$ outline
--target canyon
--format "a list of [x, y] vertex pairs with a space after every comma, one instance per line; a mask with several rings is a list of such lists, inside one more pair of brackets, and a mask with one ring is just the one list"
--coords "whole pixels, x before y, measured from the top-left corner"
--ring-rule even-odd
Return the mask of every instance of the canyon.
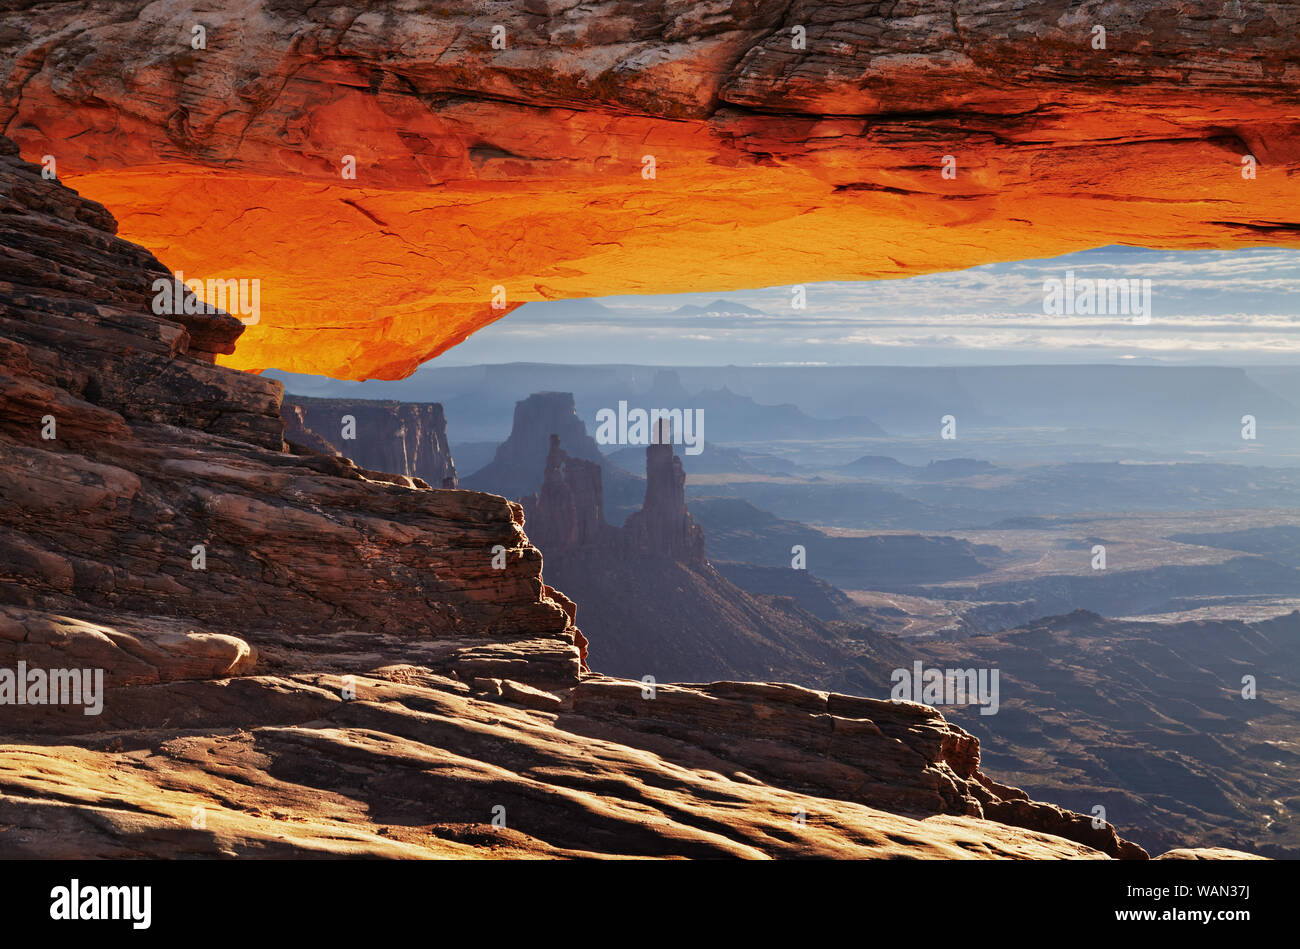
[[[1300, 11], [1292, 4], [968, 0], [955, 4], [748, 0], [731, 4], [550, 0], [510, 4], [260, 0], [213, 11], [176, 0], [13, 1], [0, 19], [0, 668], [102, 671], [93, 704], [12, 704], [0, 688], [0, 855], [30, 857], [317, 856], [1098, 858], [1296, 856], [1297, 613], [1272, 610], [1296, 590], [1287, 508], [1300, 486], [1290, 470], [1234, 466], [1241, 412], [1259, 413], [1271, 458], [1293, 465], [1295, 370], [1171, 369], [1156, 374], [1053, 367], [896, 370], [854, 380], [851, 368], [682, 367], [635, 388], [665, 404], [704, 407], [712, 438], [737, 442], [679, 459], [667, 445], [602, 455], [581, 419], [627, 394], [626, 367], [426, 367], [440, 380], [496, 373], [490, 399], [451, 386], [419, 399], [289, 395], [265, 370], [415, 382], [417, 367], [530, 301], [778, 286], [797, 322], [818, 281], [888, 279], [1113, 245], [1184, 249], [1300, 246]], [[1099, 461], [1085, 435], [1052, 464], [1014, 472], [1016, 458], [926, 457], [916, 435], [958, 404], [964, 432], [1008, 419], [1070, 432], [1101, 418], [1126, 433], [1115, 452], [1160, 462], [1168, 432], [1225, 463], [1194, 468]], [[884, 700], [890, 671], [915, 663], [1005, 670], [999, 715]], [[258, 288], [256, 316], [151, 305], [150, 287], [176, 272]], [[464, 423], [486, 445], [516, 399], [513, 432], [458, 473], [447, 428]], [[1102, 538], [1123, 569], [1102, 578], [1072, 572], [1075, 545]], [[783, 404], [813, 374], [842, 380], [819, 406]], [[865, 449], [809, 463], [798, 440], [817, 434]], [[1151, 536], [1180, 561], [1158, 566], [1128, 524], [1167, 515]], [[805, 545], [817, 574], [786, 569], [791, 544]], [[1192, 497], [1213, 512], [1175, 524]], [[1176, 618], [1105, 617], [1078, 606]]]
[[[634, 679], [685, 681], [754, 678], [787, 679], [819, 688], [886, 696], [901, 674], [917, 680], [919, 667], [968, 670], [1001, 685], [994, 712], [945, 700], [945, 714], [984, 738], [984, 753], [1039, 798], [1086, 813], [1124, 814], [1131, 838], [1154, 853], [1193, 839], [1231, 849], [1293, 859], [1296, 764], [1291, 725], [1299, 707], [1300, 611], [1285, 612], [1282, 604], [1249, 621], [1238, 604], [1227, 618], [1170, 617], [1158, 622], [1112, 618], [1077, 607], [1105, 590], [1116, 607], [1143, 588], [1150, 603], [1178, 597], [1182, 581], [1207, 592], [1221, 589], [1253, 558], [1255, 577], [1295, 593], [1297, 578], [1287, 545], [1297, 529], [1284, 526], [1174, 538], [1258, 552], [1255, 558], [1234, 556], [1196, 568], [1132, 568], [1094, 577], [1040, 575], [1021, 590], [1040, 599], [973, 604], [960, 614], [955, 597], [975, 596], [958, 581], [922, 592], [946, 598], [948, 628], [917, 636], [920, 617], [910, 599], [872, 593], [890, 607], [863, 608], [861, 586], [880, 591], [989, 570], [974, 557], [1005, 563], [1010, 553], [998, 547], [906, 534], [836, 537], [727, 499], [686, 501], [684, 473], [669, 444], [645, 447], [645, 503], [617, 528], [602, 515], [600, 465], [568, 454], [552, 433], [540, 491], [521, 499], [532, 541], [543, 551], [548, 578], [579, 602], [595, 668]], [[914, 468], [876, 458], [870, 467], [898, 478], [980, 477], [996, 467], [966, 459]], [[518, 414], [508, 442], [529, 441], [518, 426], [562, 426], [580, 444], [587, 438], [567, 393], [548, 396], [564, 412]], [[806, 545], [810, 569], [790, 569], [791, 543]], [[1244, 674], [1258, 682], [1258, 701], [1240, 693]], [[1170, 518], [1164, 530], [1198, 518], [1194, 514]], [[821, 578], [850, 583], [849, 597]], [[998, 597], [1018, 592], [999, 586]]]
[[[295, 397], [282, 403], [281, 411], [286, 427], [285, 440], [326, 454], [349, 457], [363, 467], [418, 478], [433, 487], [457, 487], [457, 474], [446, 436], [446, 422], [442, 406], [436, 402], [423, 404]], [[340, 443], [347, 448], [346, 453], [339, 448]]]
[[275, 368], [354, 379], [399, 378], [527, 301], [898, 277], [1119, 244], [1175, 249], [1299, 245], [1300, 12], [1290, 2], [1077, 4], [1068, 0], [877, 3], [756, 0], [732, 4], [550, 0], [486, 7], [469, 2], [255, 0], [229, 9], [196, 11], [180, 0], [54, 4], [17, 0], [0, 19], [0, 130], [118, 217], [124, 235], [195, 278], [260, 279], [262, 316], [218, 362], [243, 369]]
[[0, 706], [0, 853], [25, 857], [328, 856], [830, 856], [1146, 858], [1106, 822], [1034, 800], [981, 771], [979, 741], [932, 708], [778, 683], [656, 684], [591, 673], [574, 602], [543, 579], [541, 554], [525, 535], [523, 508], [497, 495], [431, 486], [420, 477], [371, 470], [330, 452], [286, 442], [280, 383], [218, 364], [247, 328], [227, 314], [154, 314], [147, 287], [167, 270], [151, 252], [119, 238], [111, 214], [19, 158], [16, 145], [0, 141], [0, 664], [103, 668], [105, 688], [101, 715], [66, 706]]
[[[644, 503], [619, 526], [608, 524], [603, 513], [601, 469], [595, 462], [569, 456], [553, 433], [540, 492], [520, 498], [533, 543], [543, 552], [548, 577], [579, 600], [594, 643], [590, 657], [596, 668], [633, 679], [673, 682], [756, 678], [811, 682], [829, 688], [864, 689], [873, 684], [857, 660], [840, 667], [845, 652], [838, 641], [845, 638], [790, 601], [776, 601], [750, 595], [720, 575], [707, 558], [705, 535], [686, 509], [684, 472], [671, 444], [652, 444], [645, 448]], [[881, 656], [892, 644], [880, 637]]]

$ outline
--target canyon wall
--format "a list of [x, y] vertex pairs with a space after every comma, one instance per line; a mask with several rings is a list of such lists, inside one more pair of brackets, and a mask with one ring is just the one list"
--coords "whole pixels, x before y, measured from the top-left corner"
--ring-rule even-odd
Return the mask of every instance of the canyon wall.
[[[520, 508], [492, 495], [417, 489], [412, 478], [362, 471], [346, 459], [285, 452], [280, 383], [213, 365], [212, 354], [231, 349], [243, 326], [228, 315], [154, 315], [150, 284], [168, 273], [148, 252], [115, 238], [111, 216], [20, 162], [11, 143], [3, 157], [3, 309], [0, 321], [0, 380], [5, 408], [0, 417], [5, 477], [0, 483], [0, 567], [5, 571], [0, 603], [23, 611], [18, 626], [49, 628], [57, 613], [90, 611], [97, 625], [170, 642], [185, 624], [198, 624], [187, 636], [224, 644], [240, 655], [309, 637], [381, 634], [419, 641], [449, 669], [464, 660], [490, 669], [530, 651], [530, 668], [549, 681], [575, 681], [580, 659], [565, 609], [543, 591], [540, 556], [524, 535]], [[63, 642], [96, 653], [105, 633], [86, 633]], [[507, 570], [492, 569], [493, 547], [507, 550]]]
[[491, 5], [455, 0], [431, 7], [381, 0], [344, 3], [269, 0], [198, 12], [181, 0], [55, 4], [16, 0], [0, 22], [0, 129], [118, 215], [124, 233], [190, 277], [261, 280], [261, 309], [227, 364], [357, 378], [397, 378], [526, 301], [897, 277], [1120, 244], [1178, 249], [1300, 244], [1300, 125], [1300, 9], [1290, 2], [970, 0], [955, 4], [752, 0], [730, 4], [547, 0]]
[[457, 487], [456, 468], [447, 442], [445, 413], [441, 404], [367, 400], [327, 399], [292, 396], [284, 400], [281, 411], [286, 424], [286, 440], [324, 453], [349, 457], [362, 467], [421, 479], [432, 487]]

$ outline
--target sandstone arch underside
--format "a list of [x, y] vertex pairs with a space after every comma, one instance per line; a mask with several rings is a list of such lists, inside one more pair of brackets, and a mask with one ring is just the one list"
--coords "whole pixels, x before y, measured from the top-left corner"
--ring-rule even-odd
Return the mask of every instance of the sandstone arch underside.
[[[1118, 243], [1181, 249], [1300, 243], [1300, 8], [1289, 3], [958, 0], [954, 2], [623, 2], [401, 3], [259, 0], [213, 12], [177, 2], [20, 3], [0, 23], [0, 120], [30, 161], [53, 155], [60, 178], [113, 211], [123, 235], [189, 276], [259, 279], [262, 313], [223, 362], [244, 369], [280, 368], [351, 378], [398, 378], [518, 305], [535, 300], [897, 277]], [[492, 309], [492, 287], [505, 287], [507, 309]], [[341, 177], [345, 156], [355, 157], [356, 179]], [[193, 49], [194, 26], [204, 26], [206, 49]], [[942, 177], [943, 156], [954, 157], [956, 178]], [[493, 27], [504, 27], [504, 49], [493, 49]], [[1256, 177], [1242, 176], [1245, 155], [1257, 162]], [[1093, 48], [1098, 24], [1106, 29], [1106, 49]]]

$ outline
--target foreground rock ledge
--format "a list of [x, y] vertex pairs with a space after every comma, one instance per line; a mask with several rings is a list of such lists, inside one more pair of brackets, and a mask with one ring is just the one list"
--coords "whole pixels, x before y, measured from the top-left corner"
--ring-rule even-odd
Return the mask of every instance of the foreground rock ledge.
[[[1117, 244], [1181, 249], [1300, 244], [1300, 7], [1284, 2], [1074, 3], [1069, 0], [855, 3], [767, 0], [730, 4], [538, 1], [485, 7], [462, 0], [443, 3], [262, 1], [198, 13], [185, 2], [54, 4], [17, 0], [0, 29], [0, 128], [118, 216], [125, 235], [191, 276], [261, 279], [261, 315], [225, 363], [360, 378], [397, 378], [525, 301], [898, 277]], [[206, 50], [191, 49], [192, 27], [206, 26]], [[493, 26], [505, 28], [506, 49], [491, 48]], [[1106, 49], [1093, 48], [1094, 25], [1106, 27]], [[945, 155], [955, 160], [955, 178], [941, 176]], [[492, 308], [494, 287], [505, 288], [504, 308]]]
[[[1074, 841], [962, 813], [924, 812], [965, 785], [945, 763], [925, 763], [922, 751], [895, 740], [892, 755], [867, 766], [796, 746], [790, 739], [840, 729], [867, 733], [866, 720], [793, 715], [767, 738], [751, 727], [771, 701], [757, 684], [674, 688], [659, 729], [609, 706], [623, 698], [639, 702], [639, 683], [600, 679], [577, 687], [559, 710], [541, 711], [501, 698], [473, 694], [465, 684], [397, 665], [357, 679], [355, 701], [340, 700], [340, 677], [308, 675], [194, 681], [109, 697], [119, 710], [100, 733], [25, 743], [9, 734], [0, 747], [0, 848], [10, 856], [69, 857], [172, 856], [522, 856], [1044, 858], [1101, 858], [1104, 853]], [[722, 731], [698, 732], [695, 717], [718, 715], [719, 708], [747, 719], [749, 738]], [[879, 784], [850, 801], [826, 792], [833, 787], [843, 793], [853, 778]], [[188, 709], [161, 729], [151, 714], [131, 719], [149, 708]], [[937, 737], [950, 729], [931, 709], [915, 708]], [[872, 748], [847, 731], [837, 739], [844, 750]], [[494, 815], [505, 818], [505, 828], [492, 829]], [[200, 812], [206, 827], [191, 827]]]

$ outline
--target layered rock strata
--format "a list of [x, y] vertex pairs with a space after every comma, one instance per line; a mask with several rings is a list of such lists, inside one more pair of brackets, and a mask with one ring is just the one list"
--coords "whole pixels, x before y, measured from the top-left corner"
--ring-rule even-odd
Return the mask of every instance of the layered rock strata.
[[328, 399], [293, 396], [283, 402], [281, 411], [286, 425], [285, 440], [327, 454], [349, 457], [362, 467], [418, 478], [434, 487], [457, 487], [457, 474], [447, 440], [445, 415], [441, 404], [369, 400]]
[[523, 3], [259, 0], [219, 9], [197, 9], [182, 0], [101, 0], [88, 6], [16, 0], [0, 23], [0, 128], [118, 214], [124, 233], [191, 277], [260, 278], [263, 311], [228, 364], [352, 377], [399, 377], [525, 301], [896, 277], [1119, 244], [1181, 249], [1300, 244], [1299, 11], [1291, 2], [971, 0], [956, 4], [759, 0], [729, 4], [545, 0]]
[[[572, 683], [579, 669], [573, 629], [563, 607], [543, 593], [540, 556], [523, 534], [521, 508], [493, 495], [419, 489], [411, 478], [364, 471], [345, 459], [286, 452], [278, 382], [212, 365], [212, 353], [230, 349], [243, 326], [228, 315], [155, 316], [150, 284], [168, 273], [148, 252], [115, 238], [110, 215], [16, 159], [11, 144], [3, 160], [0, 281], [5, 303], [0, 318], [0, 427], [6, 476], [0, 484], [1, 603], [40, 613], [84, 613], [94, 623], [162, 636], [180, 621], [207, 635], [231, 635], [250, 642], [370, 632], [435, 643], [436, 663], [450, 670], [463, 661], [485, 673], [521, 664], [545, 681]], [[99, 637], [77, 626], [60, 637], [72, 660]], [[506, 569], [493, 569], [494, 547], [505, 550]]]

